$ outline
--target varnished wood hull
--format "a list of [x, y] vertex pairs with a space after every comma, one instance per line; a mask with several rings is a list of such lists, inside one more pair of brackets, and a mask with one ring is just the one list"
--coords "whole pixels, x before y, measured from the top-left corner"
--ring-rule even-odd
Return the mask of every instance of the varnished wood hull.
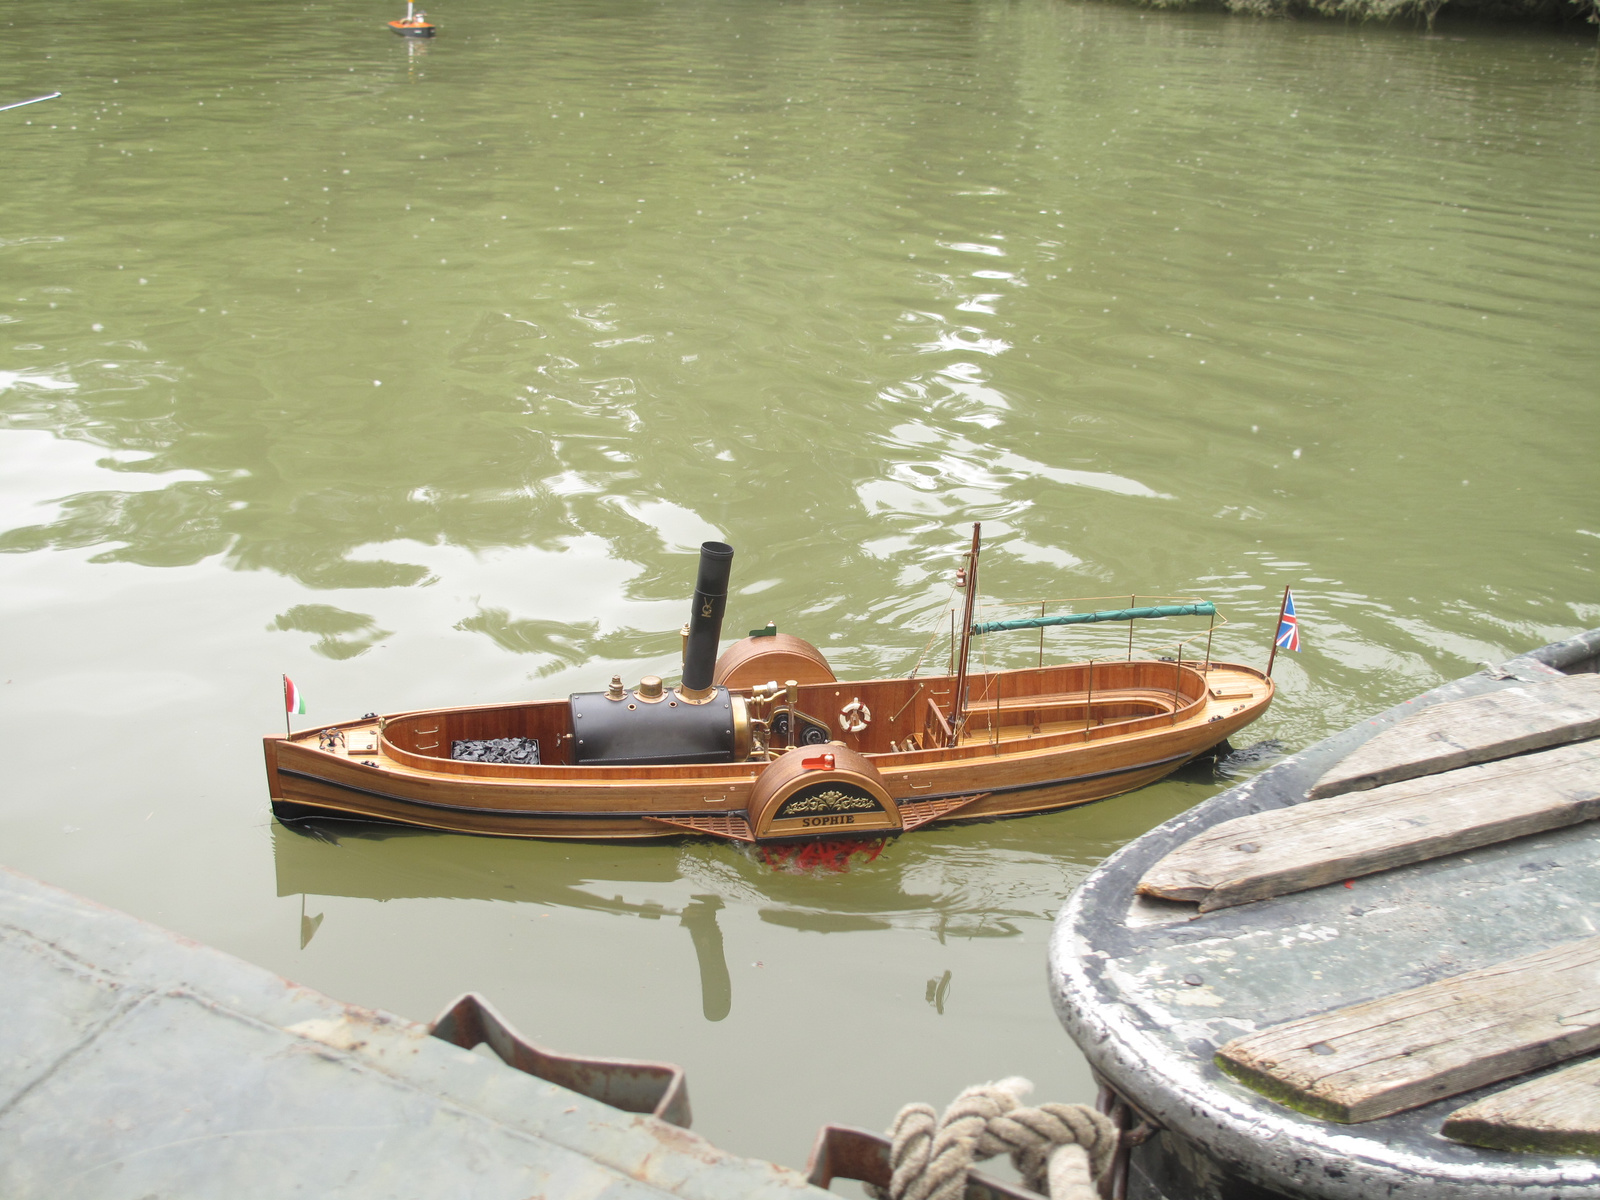
[[[802, 710], [829, 714], [851, 698], [866, 697], [881, 717], [872, 729], [838, 737], [871, 760], [888, 792], [891, 827], [831, 827], [801, 836], [879, 836], [933, 821], [976, 821], [1048, 811], [1104, 799], [1154, 782], [1221, 742], [1264, 712], [1272, 698], [1272, 681], [1250, 668], [1226, 664], [1097, 664], [1083, 689], [1080, 665], [984, 675], [975, 685], [970, 732], [957, 747], [908, 748], [922, 720], [912, 706], [920, 699], [934, 714], [947, 679], [822, 683], [802, 689]], [[343, 722], [344, 745], [320, 750], [317, 731], [265, 738], [266, 763], [274, 808], [284, 820], [316, 815], [384, 821], [466, 833], [551, 839], [656, 839], [693, 831], [752, 839], [738, 833], [765, 762], [639, 767], [579, 767], [559, 762], [564, 700], [403, 714], [387, 718], [381, 734], [373, 721]], [[535, 767], [496, 766], [437, 757], [451, 739], [539, 734], [558, 761]]]

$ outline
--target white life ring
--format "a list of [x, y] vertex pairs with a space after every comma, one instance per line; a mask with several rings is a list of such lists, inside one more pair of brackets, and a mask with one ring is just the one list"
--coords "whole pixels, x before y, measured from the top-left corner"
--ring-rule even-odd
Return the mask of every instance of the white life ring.
[[847, 733], [860, 733], [867, 728], [871, 720], [871, 710], [858, 698], [854, 698], [850, 703], [844, 706], [840, 713], [840, 726]]

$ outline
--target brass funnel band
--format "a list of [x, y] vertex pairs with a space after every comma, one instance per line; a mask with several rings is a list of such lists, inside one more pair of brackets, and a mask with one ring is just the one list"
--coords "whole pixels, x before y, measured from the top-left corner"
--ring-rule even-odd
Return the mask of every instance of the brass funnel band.
[[703, 688], [689, 688], [681, 684], [675, 689], [675, 693], [681, 701], [690, 704], [703, 704], [708, 702], [716, 696], [718, 688], [714, 685]]
[[730, 705], [733, 718], [734, 740], [734, 761], [743, 761], [750, 758], [753, 744], [751, 719], [748, 704], [744, 697], [730, 694]]

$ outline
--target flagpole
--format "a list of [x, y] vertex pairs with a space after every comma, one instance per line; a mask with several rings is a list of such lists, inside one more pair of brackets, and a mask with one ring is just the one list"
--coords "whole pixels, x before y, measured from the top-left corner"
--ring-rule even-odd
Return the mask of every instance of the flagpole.
[[1286, 585], [1280, 607], [1279, 615], [1273, 627], [1271, 652], [1269, 656], [1269, 661], [1266, 673], [1268, 678], [1271, 678], [1278, 646], [1278, 634], [1281, 629], [1284, 615], [1286, 610], [1290, 593], [1290, 585]]
[[292, 729], [291, 725], [288, 701], [289, 695], [289, 682], [286, 674], [281, 676], [285, 709], [286, 738], [292, 738]]

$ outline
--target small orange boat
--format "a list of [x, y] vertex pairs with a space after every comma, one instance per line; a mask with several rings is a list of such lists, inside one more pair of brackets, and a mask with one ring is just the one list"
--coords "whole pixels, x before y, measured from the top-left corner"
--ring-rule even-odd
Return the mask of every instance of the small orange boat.
[[704, 543], [690, 621], [684, 628], [683, 681], [674, 687], [651, 675], [630, 688], [616, 675], [607, 690], [538, 701], [368, 716], [322, 729], [266, 737], [264, 750], [274, 813], [286, 821], [318, 816], [376, 820], [457, 832], [556, 839], [644, 839], [697, 834], [756, 843], [894, 835], [938, 821], [972, 821], [1035, 813], [1095, 801], [1152, 783], [1221, 743], [1266, 711], [1275, 690], [1266, 672], [1225, 662], [1202, 658], [1136, 659], [1043, 665], [1026, 669], [973, 672], [968, 665], [972, 637], [1005, 630], [1173, 616], [1216, 616], [1213, 604], [1196, 602], [973, 623], [979, 544], [977, 527], [960, 583], [967, 593], [948, 675], [840, 681], [816, 646], [768, 626], [717, 655], [733, 549], [719, 542]]
[[398, 35], [412, 37], [431, 37], [435, 35], [436, 27], [427, 21], [427, 14], [415, 9], [413, 0], [408, 0], [406, 17], [400, 20], [388, 21], [388, 26]]

